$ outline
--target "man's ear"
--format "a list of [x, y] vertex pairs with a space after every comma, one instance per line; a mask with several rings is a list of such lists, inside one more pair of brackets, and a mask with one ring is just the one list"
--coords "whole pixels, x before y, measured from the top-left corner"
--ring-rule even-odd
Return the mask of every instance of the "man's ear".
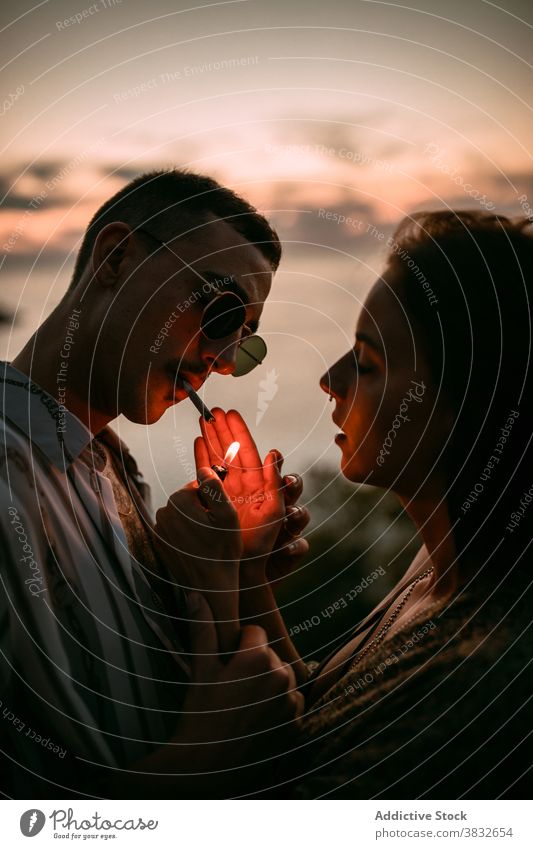
[[92, 253], [92, 269], [93, 277], [100, 283], [107, 286], [111, 286], [116, 284], [135, 249], [134, 238], [131, 228], [123, 222], [114, 222], [105, 226], [100, 232], [96, 238]]

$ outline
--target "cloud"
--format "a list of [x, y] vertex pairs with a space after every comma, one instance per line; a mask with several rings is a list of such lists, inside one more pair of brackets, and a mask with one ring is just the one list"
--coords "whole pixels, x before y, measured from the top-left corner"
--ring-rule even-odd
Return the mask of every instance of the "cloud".
[[147, 171], [156, 170], [155, 168], [135, 168], [128, 166], [117, 166], [116, 164], [100, 165], [98, 170], [101, 175], [105, 177], [111, 177], [122, 180], [126, 183], [136, 178]]

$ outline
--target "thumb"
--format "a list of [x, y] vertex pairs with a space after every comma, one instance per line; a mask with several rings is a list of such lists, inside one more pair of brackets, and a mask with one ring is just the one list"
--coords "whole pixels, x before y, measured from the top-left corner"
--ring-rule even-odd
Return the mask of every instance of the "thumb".
[[195, 678], [202, 677], [202, 672], [206, 671], [219, 656], [219, 649], [217, 633], [211, 609], [204, 596], [197, 592], [189, 592], [187, 602], [187, 611], [189, 619], [190, 653], [192, 666], [195, 674]]

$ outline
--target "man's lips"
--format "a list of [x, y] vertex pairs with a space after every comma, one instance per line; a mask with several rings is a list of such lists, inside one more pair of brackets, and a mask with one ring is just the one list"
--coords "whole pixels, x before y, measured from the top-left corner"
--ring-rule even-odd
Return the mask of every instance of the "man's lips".
[[195, 391], [198, 391], [202, 385], [205, 379], [196, 375], [196, 376], [191, 375], [186, 373], [179, 373], [175, 382], [183, 389], [183, 380], [186, 380]]
[[192, 386], [195, 391], [198, 391], [205, 381], [207, 375], [200, 376], [184, 372], [179, 372], [170, 375], [170, 378], [173, 384], [173, 394], [169, 395], [170, 399], [178, 397], [184, 398], [188, 396], [183, 385], [183, 380], [185, 380]]

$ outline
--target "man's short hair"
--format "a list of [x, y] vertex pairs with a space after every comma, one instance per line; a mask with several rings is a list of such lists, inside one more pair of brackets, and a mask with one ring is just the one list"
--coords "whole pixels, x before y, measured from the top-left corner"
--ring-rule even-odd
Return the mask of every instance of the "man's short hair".
[[130, 226], [133, 231], [140, 230], [144, 227], [160, 241], [168, 241], [180, 235], [184, 235], [206, 220], [210, 214], [227, 223], [254, 245], [267, 259], [274, 270], [278, 267], [281, 256], [281, 247], [278, 235], [265, 218], [250, 204], [231, 190], [222, 186], [212, 178], [183, 170], [171, 169], [150, 172], [135, 178], [101, 206], [91, 220], [83, 239], [76, 261], [70, 288], [75, 288], [90, 259], [97, 236], [104, 227], [113, 222], [120, 221]]

